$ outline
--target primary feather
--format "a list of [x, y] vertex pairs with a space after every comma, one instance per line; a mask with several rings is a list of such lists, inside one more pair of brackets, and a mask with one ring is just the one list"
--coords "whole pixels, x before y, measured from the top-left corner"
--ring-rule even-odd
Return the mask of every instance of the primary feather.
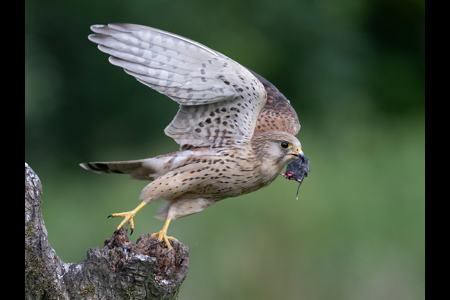
[[258, 117], [266, 102], [266, 93], [263, 84], [247, 69], [231, 59], [199, 43], [183, 37], [157, 29], [140, 25], [124, 24], [111, 24], [107, 25], [95, 25], [90, 28], [96, 33], [90, 35], [89, 39], [98, 44], [101, 51], [111, 55], [110, 62], [121, 67], [140, 82], [169, 97], [180, 104], [180, 109], [171, 124], [166, 128], [165, 133], [182, 146], [211, 146], [222, 147], [231, 141], [239, 141], [246, 143], [251, 139]]

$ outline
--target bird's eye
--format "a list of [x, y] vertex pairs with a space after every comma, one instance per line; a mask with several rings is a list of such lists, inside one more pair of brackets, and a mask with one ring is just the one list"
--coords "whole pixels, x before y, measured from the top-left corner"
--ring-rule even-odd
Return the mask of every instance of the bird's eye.
[[283, 149], [287, 149], [290, 148], [290, 144], [287, 142], [281, 142], [280, 145]]

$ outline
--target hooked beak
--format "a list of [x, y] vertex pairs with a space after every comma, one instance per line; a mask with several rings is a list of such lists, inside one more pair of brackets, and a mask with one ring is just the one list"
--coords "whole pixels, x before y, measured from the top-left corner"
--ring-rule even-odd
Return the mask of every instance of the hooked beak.
[[303, 158], [304, 158], [304, 154], [302, 150], [300, 149], [302, 148], [298, 148], [296, 149], [291, 153], [288, 154], [291, 155], [296, 159]]

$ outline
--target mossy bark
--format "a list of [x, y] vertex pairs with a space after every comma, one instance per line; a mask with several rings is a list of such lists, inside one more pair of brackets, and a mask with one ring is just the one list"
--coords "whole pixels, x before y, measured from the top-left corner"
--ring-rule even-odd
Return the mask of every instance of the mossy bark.
[[41, 181], [34, 171], [25, 163], [25, 299], [177, 299], [180, 287], [187, 275], [189, 259], [189, 251], [186, 246], [176, 241], [171, 241], [174, 250], [169, 251], [163, 243], [158, 243], [155, 238], [148, 235], [141, 235], [135, 244], [129, 241], [125, 227], [115, 232], [112, 237], [106, 239], [102, 249], [92, 248], [87, 251], [87, 258], [79, 263], [71, 263], [67, 264], [62, 261], [48, 242], [47, 233], [40, 209], [42, 189]]

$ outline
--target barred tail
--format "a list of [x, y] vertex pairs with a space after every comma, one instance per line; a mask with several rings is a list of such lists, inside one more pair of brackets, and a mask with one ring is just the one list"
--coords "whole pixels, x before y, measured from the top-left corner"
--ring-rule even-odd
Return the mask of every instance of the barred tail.
[[80, 163], [80, 166], [86, 170], [90, 170], [96, 173], [103, 173], [126, 174], [130, 174], [132, 178], [143, 180], [155, 180], [159, 172], [152, 165], [152, 158], [148, 159], [144, 159], [127, 161], [101, 162], [96, 162]]

